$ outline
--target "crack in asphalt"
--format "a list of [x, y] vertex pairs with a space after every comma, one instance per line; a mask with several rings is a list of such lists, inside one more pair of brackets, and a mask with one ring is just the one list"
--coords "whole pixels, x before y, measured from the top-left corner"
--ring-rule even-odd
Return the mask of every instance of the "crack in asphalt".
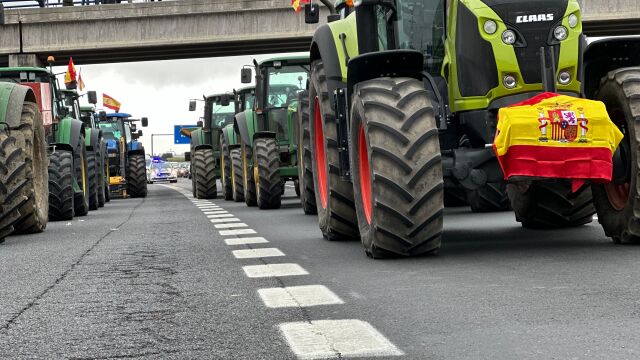
[[8, 331], [12, 325], [16, 323], [19, 318], [26, 312], [32, 308], [37, 302], [45, 296], [59, 284], [85, 259], [103, 240], [123, 226], [132, 219], [133, 215], [137, 209], [143, 205], [146, 199], [144, 197], [131, 211], [128, 217], [114, 228], [110, 230], [101, 237], [88, 249], [66, 270], [49, 286], [46, 288], [31, 301], [28, 303], [17, 313], [3, 324], [0, 328], [0, 333]]

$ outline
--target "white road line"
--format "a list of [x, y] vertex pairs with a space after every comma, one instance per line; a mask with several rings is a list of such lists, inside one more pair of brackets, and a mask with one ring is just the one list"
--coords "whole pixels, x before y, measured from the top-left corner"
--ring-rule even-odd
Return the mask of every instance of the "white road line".
[[244, 266], [243, 269], [247, 277], [253, 278], [274, 277], [308, 275], [308, 272], [299, 265], [292, 263], [283, 263], [279, 264], [274, 264], [256, 265]]
[[207, 211], [216, 211], [225, 210], [220, 207], [201, 207], [203, 208], [200, 208], [198, 209], [204, 212]]
[[255, 230], [251, 229], [233, 229], [231, 230], [220, 230], [219, 233], [222, 236], [241, 235], [248, 234], [254, 234], [258, 233]]
[[343, 300], [325, 286], [321, 285], [307, 285], [300, 286], [258, 289], [258, 293], [265, 305], [270, 308], [299, 307], [306, 307], [324, 305], [344, 304]]
[[215, 228], [221, 229], [228, 228], [235, 228], [246, 227], [249, 225], [239, 222], [241, 223], [236, 223], [218, 224], [214, 224]]
[[267, 241], [264, 237], [248, 237], [246, 238], [234, 238], [226, 239], [224, 240], [227, 245], [240, 245], [251, 244], [268, 243], [268, 239]]
[[222, 214], [217, 214], [207, 215], [207, 218], [223, 218], [234, 217], [234, 215], [227, 213], [220, 213]]
[[279, 324], [279, 327], [292, 350], [301, 359], [318, 359], [333, 358], [338, 356], [345, 357], [401, 356], [405, 354], [368, 323], [360, 320], [351, 319], [343, 320], [319, 320], [308, 322], [295, 322]]
[[227, 214], [229, 213], [225, 210], [218, 210], [214, 211], [203, 211], [204, 214], [207, 215], [223, 214]]
[[220, 223], [233, 222], [237, 222], [241, 221], [237, 218], [213, 218], [215, 219], [210, 219], [210, 222], [213, 223]]
[[235, 257], [239, 259], [256, 258], [275, 257], [282, 256], [286, 256], [283, 252], [276, 248], [260, 248], [256, 249], [247, 249], [235, 250], [232, 252]]
[[214, 207], [219, 208], [220, 206], [212, 204], [203, 205], [205, 204], [201, 205], [197, 205], [195, 206], [202, 209], [203, 208], [207, 208]]

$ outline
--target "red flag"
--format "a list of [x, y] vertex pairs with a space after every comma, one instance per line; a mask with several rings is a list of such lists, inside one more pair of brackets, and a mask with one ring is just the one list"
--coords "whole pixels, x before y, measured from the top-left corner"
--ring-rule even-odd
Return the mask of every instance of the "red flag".
[[69, 60], [67, 72], [65, 74], [65, 84], [68, 86], [72, 84], [76, 81], [76, 76], [77, 76], [75, 68], [75, 66], [71, 57], [70, 56], [70, 60]]
[[295, 13], [299, 13], [301, 9], [301, 5], [304, 4], [310, 3], [310, 0], [291, 0], [291, 4], [292, 8], [297, 12]]
[[103, 106], [113, 110], [116, 112], [119, 112], [121, 104], [121, 103], [116, 100], [108, 95], [103, 93]]

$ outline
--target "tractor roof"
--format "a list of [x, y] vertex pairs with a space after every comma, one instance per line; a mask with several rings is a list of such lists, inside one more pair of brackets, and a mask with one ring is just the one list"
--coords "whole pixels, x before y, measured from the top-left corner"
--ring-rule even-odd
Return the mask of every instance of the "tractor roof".
[[80, 105], [80, 110], [83, 111], [88, 111], [95, 112], [95, 107], [90, 105], [82, 105], [81, 107]]
[[111, 118], [115, 117], [120, 118], [129, 118], [133, 115], [126, 113], [108, 113], [106, 114], [107, 118]]
[[227, 93], [218, 93], [206, 96], [206, 99], [209, 99], [221, 96], [226, 94], [227, 95], [230, 97], [230, 101], [234, 101], [233, 97], [233, 93], [225, 92]]
[[262, 65], [268, 63], [275, 62], [273, 61], [289, 62], [289, 61], [297, 63], [309, 63], [311, 58], [307, 55], [304, 56], [283, 56], [271, 58], [264, 60], [259, 63], [259, 65]]
[[248, 92], [254, 90], [255, 90], [255, 86], [251, 85], [253, 86], [245, 86], [240, 88], [236, 90], [239, 93], [244, 92]]
[[49, 74], [51, 74], [50, 73], [49, 69], [45, 68], [35, 67], [2, 67], [1, 69], [0, 67], [0, 72], [22, 72], [20, 71], [29, 72], [45, 72]]

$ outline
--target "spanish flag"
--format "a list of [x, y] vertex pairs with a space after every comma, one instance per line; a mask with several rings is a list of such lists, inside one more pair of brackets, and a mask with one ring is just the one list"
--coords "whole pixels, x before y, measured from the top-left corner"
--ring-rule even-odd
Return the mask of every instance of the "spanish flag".
[[81, 76], [81, 68], [80, 71], [78, 74], [78, 79], [77, 81], [79, 90], [82, 91], [84, 90], [85, 86], [85, 85]]
[[299, 13], [301, 9], [301, 5], [304, 4], [309, 3], [310, 0], [291, 0], [291, 4], [292, 8], [297, 12], [295, 13]]
[[528, 100], [499, 110], [497, 130], [493, 146], [506, 180], [513, 177], [560, 178], [578, 180], [592, 180], [598, 182], [610, 182], [612, 175], [612, 156], [624, 136], [610, 119], [603, 102], [571, 97], [554, 93], [543, 93]]
[[76, 85], [76, 78], [77, 74], [76, 73], [75, 66], [71, 57], [70, 58], [67, 70], [65, 74], [65, 79], [64, 81], [67, 88], [68, 89], [75, 89]]
[[108, 95], [103, 93], [103, 106], [113, 110], [116, 112], [119, 112], [121, 105], [121, 103], [116, 100]]

